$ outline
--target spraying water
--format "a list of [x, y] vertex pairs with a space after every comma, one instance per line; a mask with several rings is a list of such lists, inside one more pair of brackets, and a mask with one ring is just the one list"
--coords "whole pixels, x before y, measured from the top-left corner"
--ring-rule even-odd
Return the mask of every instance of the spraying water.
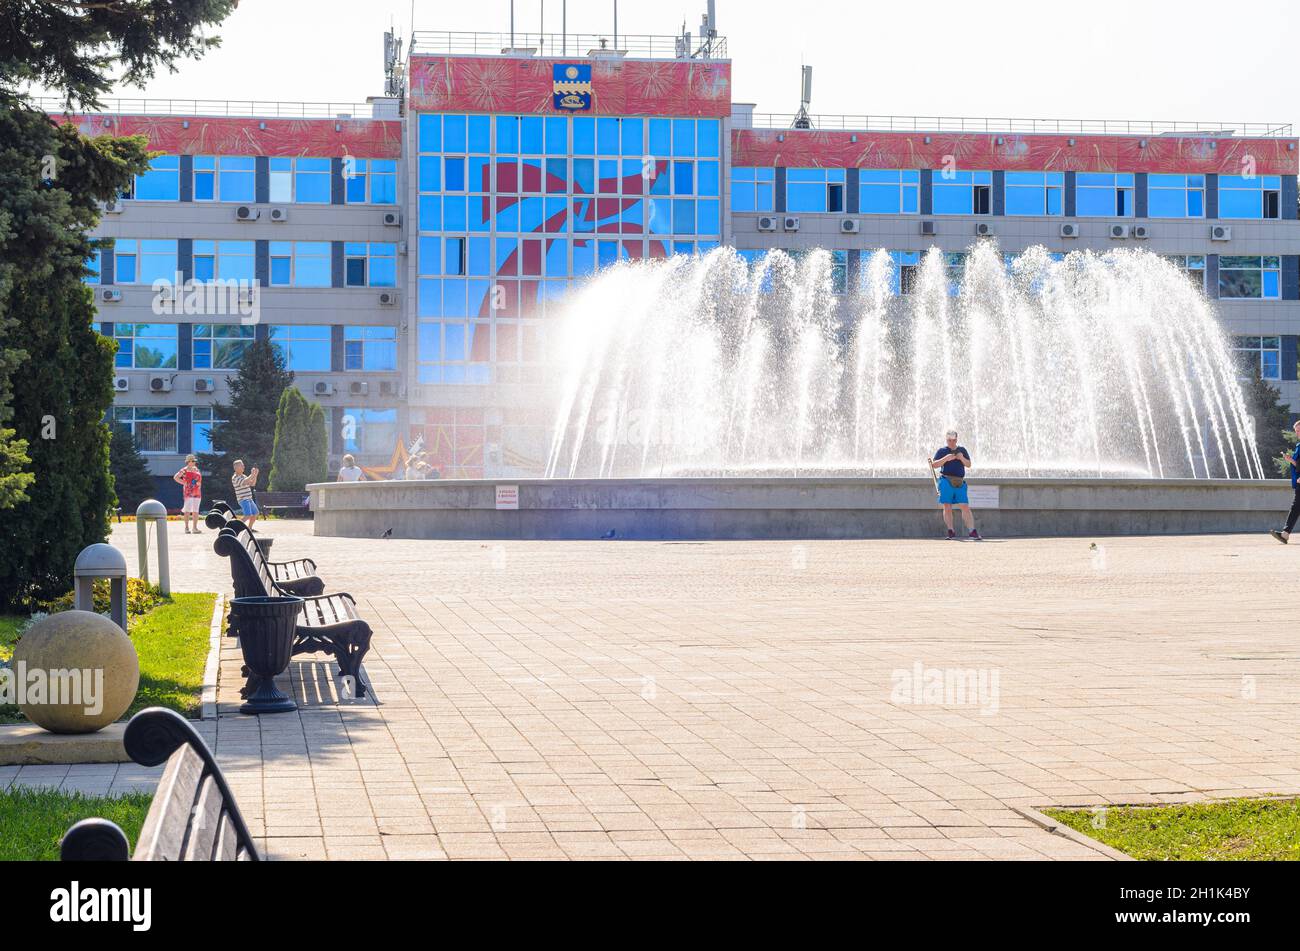
[[796, 258], [777, 250], [751, 264], [730, 249], [608, 268], [572, 297], [560, 334], [566, 358], [547, 473], [551, 477], [916, 475], [950, 428], [958, 429], [981, 475], [1262, 479], [1264, 475], [1227, 341], [1206, 298], [1173, 265], [1146, 251], [1076, 252], [1059, 261], [1038, 247], [1008, 262], [994, 244], [984, 241], [971, 249], [960, 272], [935, 249], [904, 282], [887, 251], [866, 256], [839, 295], [830, 253], [813, 251]]

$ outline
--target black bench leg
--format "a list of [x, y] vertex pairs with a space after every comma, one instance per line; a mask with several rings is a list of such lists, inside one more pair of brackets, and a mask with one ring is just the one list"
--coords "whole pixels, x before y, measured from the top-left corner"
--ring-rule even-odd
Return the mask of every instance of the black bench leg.
[[361, 673], [361, 669], [364, 658], [370, 647], [372, 632], [368, 625], [363, 622], [356, 622], [346, 639], [340, 638], [336, 640], [334, 653], [339, 665], [339, 672], [341, 676], [352, 678], [356, 699], [364, 698], [368, 692], [368, 687]]

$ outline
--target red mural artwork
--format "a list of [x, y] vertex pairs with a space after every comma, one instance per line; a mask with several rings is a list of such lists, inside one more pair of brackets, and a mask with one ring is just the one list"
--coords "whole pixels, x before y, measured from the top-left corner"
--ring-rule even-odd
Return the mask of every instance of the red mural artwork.
[[592, 66], [593, 103], [589, 114], [626, 116], [725, 117], [730, 114], [730, 63], [721, 61], [639, 60], [571, 58], [567, 59], [504, 57], [411, 57], [409, 111], [413, 112], [458, 112], [524, 114], [555, 114], [553, 68], [556, 63], [588, 63]]
[[1264, 138], [1082, 135], [1034, 135], [961, 133], [735, 130], [732, 135], [732, 166], [751, 167], [906, 169], [942, 169], [946, 162], [955, 162], [958, 168], [972, 170], [1195, 173], [1296, 175], [1300, 167], [1300, 152], [1295, 138]]
[[98, 114], [94, 115], [52, 115], [56, 122], [74, 122], [83, 135], [146, 135], [150, 149], [173, 155], [222, 155], [292, 157], [300, 156], [333, 157], [351, 155], [361, 158], [399, 158], [401, 154], [401, 122], [396, 120], [350, 119], [275, 119]]

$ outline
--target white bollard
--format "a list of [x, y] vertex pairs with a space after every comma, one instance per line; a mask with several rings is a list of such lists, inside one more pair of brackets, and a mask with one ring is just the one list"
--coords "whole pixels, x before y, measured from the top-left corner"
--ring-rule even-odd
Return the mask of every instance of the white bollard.
[[77, 611], [95, 612], [93, 593], [94, 582], [101, 578], [110, 580], [110, 617], [123, 631], [127, 631], [127, 565], [122, 553], [109, 544], [97, 544], [86, 547], [77, 557], [74, 568], [74, 606]]
[[142, 580], [149, 583], [148, 544], [147, 532], [149, 523], [154, 522], [157, 542], [158, 574], [158, 584], [163, 596], [169, 596], [170, 592], [167, 535], [167, 511], [163, 503], [150, 499], [141, 503], [136, 512], [139, 568]]

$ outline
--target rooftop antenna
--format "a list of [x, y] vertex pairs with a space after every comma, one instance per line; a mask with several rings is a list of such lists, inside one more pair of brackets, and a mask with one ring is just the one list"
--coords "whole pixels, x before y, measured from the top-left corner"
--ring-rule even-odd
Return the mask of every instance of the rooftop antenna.
[[716, 0], [708, 0], [707, 7], [701, 23], [701, 41], [700, 54], [705, 58], [709, 58], [713, 51], [713, 44], [717, 37], [716, 16]]
[[404, 88], [402, 61], [402, 51], [403, 41], [395, 34], [395, 27], [384, 33], [385, 96], [401, 96]]
[[613, 47], [616, 51], [618, 48], [618, 0], [613, 0]]
[[793, 129], [812, 129], [812, 121], [808, 109], [810, 105], [812, 96], [812, 75], [813, 67], [805, 64], [801, 69], [801, 105], [793, 123]]

